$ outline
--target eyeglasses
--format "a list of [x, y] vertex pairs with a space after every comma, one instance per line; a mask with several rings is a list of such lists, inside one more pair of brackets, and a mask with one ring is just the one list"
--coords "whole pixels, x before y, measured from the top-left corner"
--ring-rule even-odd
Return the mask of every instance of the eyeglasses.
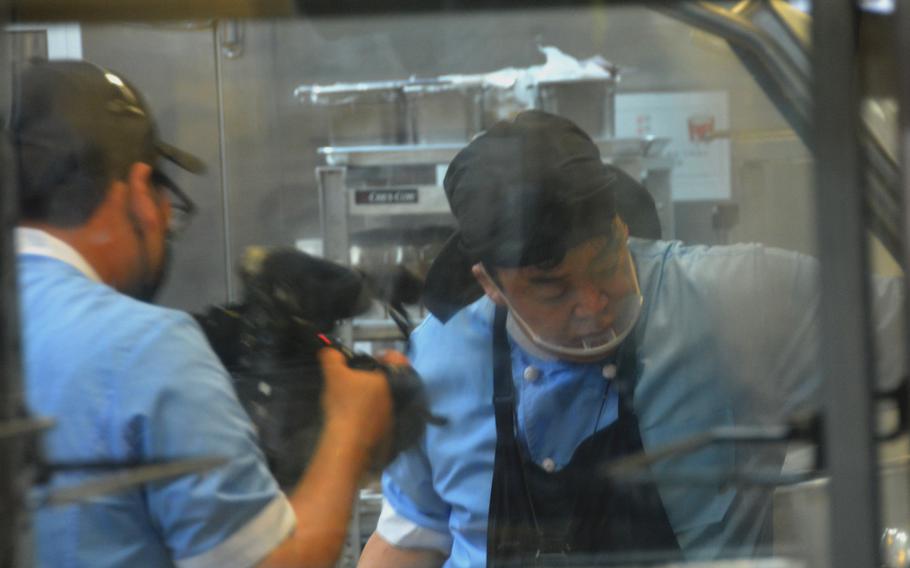
[[197, 206], [170, 178], [158, 169], [153, 169], [151, 176], [151, 183], [167, 195], [171, 206], [171, 214], [169, 224], [169, 231], [171, 235], [176, 236], [184, 231], [197, 211]]

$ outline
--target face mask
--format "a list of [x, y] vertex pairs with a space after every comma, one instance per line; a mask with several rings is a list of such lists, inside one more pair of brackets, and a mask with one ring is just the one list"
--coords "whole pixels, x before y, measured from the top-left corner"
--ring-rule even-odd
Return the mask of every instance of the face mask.
[[[528, 353], [542, 359], [556, 359], [580, 362], [588, 362], [601, 359], [612, 352], [628, 337], [638, 320], [643, 306], [643, 301], [634, 265], [631, 269], [635, 291], [616, 301], [614, 309], [616, 316], [612, 327], [596, 337], [585, 339], [581, 345], [563, 345], [546, 340], [534, 331], [513, 307], [508, 298], [489, 276], [488, 277], [504, 299], [509, 310], [507, 321], [507, 328], [511, 337]], [[628, 262], [632, 265], [630, 256]]]

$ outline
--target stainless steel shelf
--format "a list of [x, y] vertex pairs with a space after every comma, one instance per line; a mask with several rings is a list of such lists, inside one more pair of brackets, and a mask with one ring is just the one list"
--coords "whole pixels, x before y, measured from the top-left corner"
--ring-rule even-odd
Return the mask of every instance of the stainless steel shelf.
[[[466, 143], [452, 143], [451, 144], [395, 145], [331, 146], [318, 148], [318, 154], [324, 158], [326, 164], [332, 166], [362, 167], [400, 165], [440, 164], [450, 162]], [[670, 142], [668, 138], [648, 138], [620, 138], [596, 141], [603, 157], [607, 160], [623, 157], [641, 157], [651, 159], [655, 168], [664, 169], [657, 166], [666, 161], [665, 168], [672, 167], [672, 161], [662, 154]]]

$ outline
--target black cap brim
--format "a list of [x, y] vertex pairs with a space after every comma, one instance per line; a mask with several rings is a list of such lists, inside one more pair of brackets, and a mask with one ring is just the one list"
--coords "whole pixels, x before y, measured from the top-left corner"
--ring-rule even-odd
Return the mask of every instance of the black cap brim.
[[159, 140], [155, 142], [155, 148], [159, 155], [183, 169], [191, 173], [198, 174], [206, 173], [207, 166], [201, 159], [172, 145], [163, 142]]
[[483, 296], [484, 291], [472, 273], [472, 268], [476, 261], [471, 259], [462, 249], [460, 231], [456, 231], [449, 238], [433, 262], [426, 276], [423, 292], [423, 303], [436, 318], [445, 323], [460, 310]]

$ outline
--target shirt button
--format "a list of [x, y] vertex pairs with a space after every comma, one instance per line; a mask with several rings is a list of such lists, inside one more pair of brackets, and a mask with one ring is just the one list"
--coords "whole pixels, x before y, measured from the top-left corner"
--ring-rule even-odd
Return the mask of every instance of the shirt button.
[[540, 376], [540, 370], [533, 366], [529, 366], [524, 369], [523, 376], [526, 381], [532, 382], [536, 381]]
[[556, 465], [554, 461], [550, 458], [546, 458], [541, 462], [541, 466], [546, 472], [551, 473], [555, 471]]
[[602, 372], [602, 376], [606, 379], [611, 380], [615, 378], [617, 374], [617, 368], [615, 364], [608, 364], [603, 367]]

